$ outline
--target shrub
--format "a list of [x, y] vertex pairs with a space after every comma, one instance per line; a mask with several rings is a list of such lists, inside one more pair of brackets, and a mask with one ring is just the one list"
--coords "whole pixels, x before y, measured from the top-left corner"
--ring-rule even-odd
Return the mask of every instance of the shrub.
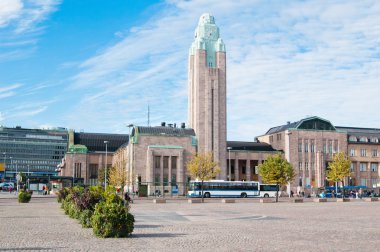
[[21, 190], [18, 196], [18, 202], [21, 203], [29, 203], [29, 202], [31, 199], [31, 193], [28, 192], [24, 190]]
[[89, 209], [87, 209], [80, 212], [79, 220], [82, 225], [83, 228], [90, 228], [92, 227], [91, 222], [91, 218], [93, 214], [93, 211]]
[[85, 189], [83, 193], [79, 195], [74, 198], [74, 201], [78, 209], [81, 211], [88, 209], [92, 211], [95, 209], [95, 205], [99, 202], [105, 199], [102, 193], [98, 193], [97, 191], [92, 191], [89, 189]]
[[96, 205], [94, 213], [91, 218], [91, 222], [93, 229], [94, 234], [99, 237], [127, 237], [133, 232], [134, 218], [132, 214], [128, 213], [128, 209], [121, 204], [109, 201], [105, 202], [101, 202]]
[[68, 214], [71, 218], [78, 219], [79, 219], [80, 213], [79, 209], [76, 207], [75, 203], [71, 202], [68, 205]]
[[60, 190], [59, 191], [57, 197], [57, 199], [58, 203], [62, 203], [62, 202], [67, 196], [70, 192], [70, 189], [68, 188], [64, 188]]

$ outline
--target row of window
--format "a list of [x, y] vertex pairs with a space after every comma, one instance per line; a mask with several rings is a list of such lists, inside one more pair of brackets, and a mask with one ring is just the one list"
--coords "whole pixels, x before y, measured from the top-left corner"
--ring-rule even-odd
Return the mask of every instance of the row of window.
[[364, 142], [379, 143], [379, 139], [376, 137], [372, 137], [368, 138], [363, 136], [358, 138], [355, 136], [350, 136], [349, 139], [350, 142], [358, 142], [359, 139], [359, 143], [360, 142]]
[[8, 162], [7, 166], [11, 167], [13, 164], [13, 166], [23, 164], [47, 164], [56, 165], [57, 163], [57, 161], [41, 160], [15, 160], [9, 161], [9, 159], [8, 158]]
[[[276, 134], [276, 140], [278, 141], [282, 140], [280, 139], [282, 138], [281, 133], [277, 133], [279, 134]], [[271, 144], [273, 141], [274, 137], [272, 134], [270, 137], [269, 135], [269, 140]]]
[[171, 167], [170, 167], [172, 170], [177, 168], [177, 156], [162, 156], [164, 157], [158, 156], [154, 156], [154, 168], [156, 169], [160, 169], [161, 165], [161, 158], [163, 158], [163, 167], [164, 169], [168, 169], [169, 167], [169, 158], [171, 158]]
[[378, 179], [360, 179], [360, 185], [363, 186], [367, 186], [373, 188], [373, 187], [377, 187], [377, 185], [379, 181]]
[[309, 164], [309, 162], [305, 162], [303, 167], [303, 163], [301, 162], [299, 162], [299, 169], [301, 172], [304, 168], [307, 172], [309, 169], [313, 170], [315, 169], [314, 164], [314, 162], [310, 162]]
[[[371, 163], [369, 168], [368, 166], [367, 163], [361, 163], [363, 162], [359, 163], [359, 171], [363, 172], [367, 171], [368, 167], [372, 172], [377, 172], [378, 170], [378, 163]], [[355, 171], [355, 165], [356, 167], [355, 163], [351, 163], [350, 171], [353, 172]]]
[[[29, 170], [31, 171], [42, 170], [44, 171], [49, 170], [55, 170], [56, 166], [56, 165], [51, 166], [47, 165], [32, 165], [34, 166], [29, 166]], [[28, 170], [28, 166], [23, 165], [21, 166], [17, 166], [17, 170], [20, 171], [26, 171]], [[15, 165], [13, 166], [7, 166], [6, 171], [16, 171], [16, 167]]]
[[[303, 152], [308, 153], [309, 151], [313, 153], [316, 151], [315, 142], [315, 140], [309, 140], [305, 139], [303, 144], [302, 141], [299, 141], [298, 144], [298, 152]], [[324, 138], [323, 143], [323, 147], [322, 152], [325, 153], [334, 153], [338, 152], [338, 141], [336, 140], [325, 140]]]
[[[304, 168], [307, 172], [309, 169], [314, 170], [314, 162], [308, 162], [302, 163], [304, 162], [299, 162], [299, 171], [302, 171]], [[367, 168], [367, 163], [360, 163], [359, 166], [359, 170], [362, 172], [367, 171], [368, 167]], [[370, 166], [370, 170], [373, 172], [377, 172], [378, 170], [378, 163], [371, 163]], [[351, 167], [350, 168], [351, 172], [354, 172], [355, 170], [355, 163], [351, 163]]]
[[[360, 149], [360, 156], [362, 157], [366, 157], [367, 155], [367, 150], [365, 149]], [[378, 157], [378, 151], [377, 149], [373, 149], [371, 152], [371, 156], [374, 157]], [[350, 149], [350, 155], [351, 157], [356, 156], [356, 149]]]
[[20, 143], [14, 142], [2, 143], [0, 142], [2, 149], [17, 148], [36, 149], [52, 149], [65, 150], [67, 145], [65, 143], [61, 145], [53, 145], [58, 143], [50, 143], [52, 142], [46, 143], [39, 143], [35, 144], [29, 143]]

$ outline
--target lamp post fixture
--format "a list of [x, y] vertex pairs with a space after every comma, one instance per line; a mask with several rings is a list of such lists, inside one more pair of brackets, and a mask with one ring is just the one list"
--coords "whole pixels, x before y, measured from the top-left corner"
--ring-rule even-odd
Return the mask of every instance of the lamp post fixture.
[[127, 180], [128, 180], [127, 184], [128, 186], [127, 190], [129, 193], [130, 188], [130, 184], [131, 182], [133, 188], [133, 182], [134, 184], [133, 177], [133, 171], [132, 167], [133, 163], [132, 150], [131, 131], [131, 127], [132, 129], [134, 126], [134, 124], [130, 124], [127, 126], [129, 129], [129, 134], [128, 145], [128, 149], [129, 155], [128, 153], [129, 158], [129, 162], [128, 169], [129, 176], [127, 176]]
[[105, 191], [107, 187], [107, 146], [109, 142], [110, 141], [104, 141], [104, 143], [106, 146], [106, 150], [105, 165]]
[[29, 178], [30, 174], [29, 168], [30, 168], [29, 164], [27, 165], [28, 169], [28, 175], [27, 184], [27, 188], [30, 189], [29, 186], [30, 186], [30, 182]]
[[[13, 157], [9, 157], [11, 165], [10, 167], [13, 169]], [[13, 183], [13, 185], [14, 185], [14, 184]]]
[[18, 174], [18, 164], [17, 160], [15, 160], [16, 162], [16, 189], [18, 193], [19, 189], [19, 178], [20, 176]]
[[227, 147], [228, 152], [229, 156], [229, 160], [228, 175], [228, 180], [231, 181], [231, 159], [230, 155], [232, 147]]
[[6, 178], [6, 152], [3, 152], [4, 158], [4, 182]]
[[72, 187], [74, 187], [75, 172], [75, 168], [74, 157], [75, 157], [74, 148], [72, 150], [72, 178], [73, 176], [72, 181]]

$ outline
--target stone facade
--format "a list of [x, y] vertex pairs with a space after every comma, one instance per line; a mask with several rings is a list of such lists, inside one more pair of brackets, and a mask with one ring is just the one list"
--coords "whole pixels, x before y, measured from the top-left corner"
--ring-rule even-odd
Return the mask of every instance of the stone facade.
[[189, 89], [189, 126], [194, 129], [197, 136], [198, 144], [198, 152], [203, 153], [212, 152], [215, 160], [218, 161], [222, 171], [219, 176], [220, 179], [226, 179], [226, 155], [225, 157], [226, 144], [226, 56], [224, 44], [219, 35], [219, 29], [215, 24], [214, 17], [208, 14], [203, 14], [199, 21], [198, 27], [196, 28], [194, 41], [190, 49], [188, 72], [189, 77], [188, 81]]
[[[68, 152], [65, 156], [61, 163], [60, 172], [60, 176], [67, 176], [72, 177], [74, 173], [74, 178], [83, 178], [85, 184], [92, 185], [104, 185], [104, 181], [98, 181], [98, 176], [99, 170], [104, 170], [106, 157], [105, 153], [82, 153]], [[112, 165], [113, 153], [107, 153], [107, 166], [109, 169]]]
[[116, 153], [114, 161], [122, 160], [122, 156], [126, 156], [127, 162], [126, 172], [129, 174], [127, 183], [129, 191], [135, 191], [140, 186], [147, 186], [147, 191], [148, 195], [153, 195], [158, 189], [161, 192], [170, 191], [171, 187], [179, 188], [180, 193], [184, 193], [184, 186], [188, 179], [186, 164], [196, 150], [196, 142], [193, 129], [183, 129], [171, 127], [147, 127], [135, 126], [132, 131], [130, 143], [126, 146], [121, 147]]
[[[334, 153], [343, 152], [347, 154], [352, 162], [352, 172], [351, 176], [345, 179], [345, 185], [352, 185], [356, 186], [363, 185], [371, 188], [378, 184], [380, 175], [378, 170], [380, 146], [377, 139], [380, 135], [380, 130], [372, 129], [364, 129], [333, 126], [330, 122], [324, 119], [316, 117], [302, 119], [298, 122], [272, 128], [265, 135], [257, 137], [261, 142], [265, 142], [272, 145], [274, 149], [283, 151], [285, 157], [293, 166], [296, 172], [295, 180], [291, 184], [292, 190], [308, 191], [312, 188], [314, 188], [334, 185], [326, 180], [326, 170], [333, 157]], [[364, 141], [360, 143], [360, 136], [367, 135]], [[354, 137], [354, 141], [350, 141], [350, 137]]]

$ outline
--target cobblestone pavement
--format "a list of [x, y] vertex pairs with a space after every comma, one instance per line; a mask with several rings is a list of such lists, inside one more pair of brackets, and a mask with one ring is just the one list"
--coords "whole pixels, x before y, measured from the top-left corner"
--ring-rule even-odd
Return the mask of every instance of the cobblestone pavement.
[[359, 200], [353, 202], [341, 203], [332, 202], [322, 203], [307, 202], [298, 204], [285, 202], [262, 204], [256, 199], [241, 200], [233, 204], [224, 204], [217, 200], [210, 200], [203, 204], [189, 204], [183, 200], [172, 200], [165, 204], [153, 204], [151, 200], [136, 200], [132, 207], [132, 211], [136, 218], [135, 230], [131, 238], [111, 239], [98, 239], [92, 233], [92, 229], [83, 229], [77, 221], [66, 216], [54, 197], [34, 197], [29, 204], [19, 204], [14, 197], [0, 197], [0, 251], [376, 251], [380, 246], [380, 202], [366, 202]]

